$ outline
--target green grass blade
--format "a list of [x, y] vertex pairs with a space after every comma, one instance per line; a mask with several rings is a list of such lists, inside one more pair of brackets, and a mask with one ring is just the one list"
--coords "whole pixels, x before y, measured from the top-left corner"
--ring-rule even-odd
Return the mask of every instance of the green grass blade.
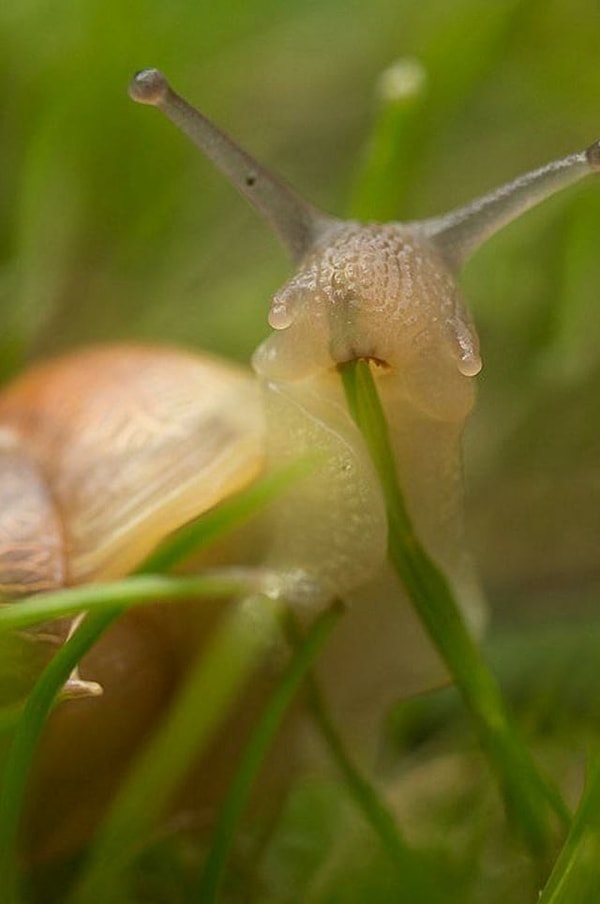
[[24, 704], [21, 700], [14, 703], [8, 704], [0, 707], [0, 737], [13, 731], [16, 727], [24, 711]]
[[36, 595], [17, 605], [9, 604], [0, 609], [0, 632], [26, 628], [41, 622], [63, 617], [74, 616], [82, 612], [114, 606], [128, 608], [154, 602], [174, 602], [180, 600], [198, 598], [219, 598], [245, 594], [259, 589], [266, 573], [247, 569], [225, 569], [221, 571], [206, 572], [199, 576], [185, 577], [170, 577], [158, 575], [142, 575], [107, 583], [85, 585]]
[[569, 834], [548, 881], [539, 899], [539, 904], [595, 904], [600, 900], [600, 760], [596, 759], [589, 770], [586, 786]]
[[172, 567], [192, 552], [207, 547], [255, 513], [288, 486], [291, 481], [307, 472], [310, 466], [304, 462], [263, 478], [241, 493], [206, 514], [199, 529], [196, 522], [186, 538], [175, 537], [173, 547], [161, 548], [138, 569], [139, 576], [106, 585], [90, 585], [58, 591], [34, 597], [20, 604], [0, 607], [0, 630], [14, 630], [53, 617], [76, 614], [89, 608], [101, 607], [102, 611], [92, 612], [41, 674], [19, 718], [17, 712], [9, 712], [8, 726], [15, 731], [5, 765], [0, 792], [0, 876], [6, 877], [5, 886], [7, 904], [18, 901], [19, 872], [17, 862], [18, 829], [28, 777], [36, 746], [44, 725], [63, 685], [77, 664], [114, 620], [129, 606], [167, 598], [188, 598], [198, 595], [230, 595], [248, 590], [248, 582], [243, 578], [226, 577], [213, 583], [213, 577], [171, 578], [145, 574], [151, 564]]
[[199, 657], [179, 696], [122, 787], [92, 846], [89, 859], [71, 900], [80, 904], [117, 904], [123, 900], [123, 890], [128, 870], [162, 813], [169, 799], [193, 761], [202, 751], [225, 718], [277, 633], [279, 624], [279, 607], [264, 597], [250, 598], [231, 608], [220, 623], [208, 649]]
[[510, 814], [533, 852], [539, 854], [550, 850], [553, 834], [550, 816], [552, 810], [564, 824], [568, 822], [568, 812], [557, 791], [538, 770], [529, 751], [506, 708], [499, 686], [483, 660], [463, 621], [458, 604], [446, 579], [419, 542], [411, 523], [397, 476], [394, 456], [383, 411], [368, 362], [358, 361], [346, 365], [341, 371], [350, 409], [365, 438], [382, 485], [387, 507], [389, 526], [389, 557], [408, 592], [420, 618], [453, 677], [473, 718], [481, 742], [499, 782]]
[[3, 899], [8, 904], [16, 904], [19, 900], [19, 882], [17, 849], [18, 829], [29, 772], [37, 744], [46, 720], [60, 690], [77, 664], [98, 638], [122, 611], [120, 607], [112, 606], [87, 618], [73, 635], [57, 653], [40, 677], [26, 703], [8, 754], [0, 790], [0, 877], [2, 877]]
[[316, 657], [329, 637], [342, 612], [340, 607], [334, 605], [322, 614], [298, 642], [291, 662], [281, 677], [245, 747], [242, 759], [218, 816], [206, 864], [194, 900], [206, 904], [216, 902], [227, 859], [239, 821], [246, 806], [256, 776], [286, 712], [298, 691]]
[[308, 684], [309, 705], [313, 719], [334, 765], [345, 782], [346, 790], [367, 823], [378, 837], [384, 850], [399, 873], [407, 893], [412, 895], [415, 901], [426, 901], [430, 904], [441, 904], [445, 899], [431, 876], [426, 872], [424, 864], [418, 854], [409, 847], [402, 836], [394, 816], [376, 788], [354, 763], [332, 718], [328, 706], [316, 680], [312, 677]]
[[[427, 873], [418, 854], [409, 847], [403, 838], [395, 818], [377, 789], [355, 764], [332, 717], [326, 699], [314, 675], [309, 675], [307, 681], [307, 698], [312, 718], [333, 764], [344, 781], [347, 792], [365, 821], [375, 833], [393, 865], [399, 872], [407, 893], [412, 893], [416, 900], [425, 900], [430, 904], [436, 904], [445, 900], [441, 891]], [[290, 613], [286, 619], [286, 631], [292, 645], [300, 643], [301, 636], [297, 622]]]

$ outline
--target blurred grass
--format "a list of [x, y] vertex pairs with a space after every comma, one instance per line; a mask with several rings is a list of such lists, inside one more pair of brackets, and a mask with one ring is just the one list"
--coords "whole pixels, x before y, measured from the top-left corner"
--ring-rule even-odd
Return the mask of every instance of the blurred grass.
[[[600, 133], [597, 45], [600, 20], [595, 0], [493, 0], [420, 0], [286, 2], [229, 0], [217, 5], [83, 1], [64, 10], [42, 0], [0, 5], [0, 377], [7, 377], [31, 358], [88, 342], [122, 338], [182, 342], [247, 360], [265, 329], [266, 301], [288, 271], [277, 245], [222, 180], [164, 122], [129, 103], [125, 91], [132, 69], [159, 65], [182, 91], [307, 195], [332, 212], [343, 213], [373, 115], [372, 86], [383, 68], [403, 55], [417, 57], [427, 68], [427, 94], [401, 172], [401, 188], [393, 200], [400, 218], [434, 215], [538, 163], [585, 146]], [[581, 765], [588, 749], [597, 746], [597, 632], [590, 627], [600, 584], [600, 369], [599, 260], [600, 187], [589, 183], [544, 205], [493, 239], [469, 266], [464, 285], [480, 332], [485, 362], [477, 408], [468, 433], [466, 466], [473, 545], [495, 610], [489, 637], [493, 664], [516, 701], [520, 718], [536, 736], [536, 752], [560, 779], [574, 803], [582, 786]], [[472, 768], [471, 738], [448, 691], [428, 706], [415, 700], [411, 725], [398, 730], [388, 795], [461, 902], [535, 901], [539, 879], [516, 852], [487, 781]], [[297, 788], [261, 864], [240, 864], [266, 902], [386, 902], [402, 894], [380, 850], [336, 787], [310, 782]], [[176, 850], [166, 842], [145, 854], [150, 885], [139, 876], [137, 901], [182, 902], [193, 885], [184, 841]], [[233, 900], [240, 893], [234, 867], [227, 889]]]
[[197, 757], [201, 755], [225, 720], [277, 637], [278, 622], [281, 606], [266, 597], [254, 595], [233, 606], [222, 618], [208, 647], [197, 659], [178, 696], [155, 735], [150, 739], [118, 793], [91, 846], [89, 857], [70, 900], [75, 904], [120, 904], [128, 884], [128, 874], [145, 839], [164, 813], [166, 806]]
[[598, 865], [600, 834], [600, 767], [596, 758], [590, 767], [585, 790], [570, 834], [546, 886], [539, 900], [539, 904], [569, 904], [574, 901], [589, 902], [596, 901], [600, 895], [600, 872]]

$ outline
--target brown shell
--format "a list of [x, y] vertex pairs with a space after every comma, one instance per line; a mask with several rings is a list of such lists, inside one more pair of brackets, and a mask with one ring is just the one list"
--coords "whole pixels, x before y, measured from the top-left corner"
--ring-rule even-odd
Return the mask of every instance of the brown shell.
[[62, 540], [62, 526], [46, 481], [37, 464], [24, 451], [18, 434], [14, 431], [0, 428], [0, 587], [3, 596], [10, 598], [51, 589], [62, 584], [65, 578], [64, 546]]
[[0, 592], [13, 595], [62, 585], [121, 576], [136, 566], [166, 535], [250, 482], [263, 465], [263, 429], [256, 387], [249, 372], [209, 356], [198, 356], [163, 347], [119, 345], [89, 349], [33, 367], [7, 387], [0, 397]]

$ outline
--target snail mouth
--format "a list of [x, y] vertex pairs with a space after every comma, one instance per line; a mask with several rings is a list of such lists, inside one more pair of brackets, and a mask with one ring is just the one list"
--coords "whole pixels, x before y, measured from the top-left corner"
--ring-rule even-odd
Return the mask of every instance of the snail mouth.
[[354, 320], [346, 319], [336, 323], [336, 329], [331, 333], [328, 345], [328, 352], [336, 367], [340, 368], [352, 362], [365, 361], [371, 363], [377, 369], [389, 370], [391, 366], [387, 360], [379, 354], [378, 343], [374, 341], [368, 336], [359, 336]]
[[385, 360], [373, 354], [366, 354], [362, 352], [358, 353], [350, 353], [346, 359], [336, 363], [335, 368], [340, 372], [350, 364], [354, 363], [363, 362], [369, 363], [374, 369], [376, 373], [389, 373], [392, 369], [392, 365]]

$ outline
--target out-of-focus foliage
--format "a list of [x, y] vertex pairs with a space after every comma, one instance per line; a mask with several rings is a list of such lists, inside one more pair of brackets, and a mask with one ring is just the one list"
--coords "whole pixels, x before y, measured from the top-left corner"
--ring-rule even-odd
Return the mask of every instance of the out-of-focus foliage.
[[[156, 113], [131, 104], [125, 90], [134, 69], [155, 64], [194, 102], [316, 203], [335, 213], [344, 213], [373, 115], [373, 85], [382, 69], [400, 57], [417, 57], [427, 68], [426, 100], [404, 163], [401, 220], [439, 213], [521, 172], [586, 145], [600, 135], [599, 12], [596, 0], [352, 0], [252, 0], [148, 2], [10, 0], [0, 5], [0, 375], [4, 379], [31, 359], [89, 342], [123, 338], [184, 343], [247, 360], [266, 328], [267, 301], [289, 271], [285, 256], [229, 186]], [[589, 629], [600, 594], [600, 278], [600, 185], [590, 180], [529, 214], [497, 236], [471, 263], [463, 283], [481, 336], [485, 367], [467, 441], [466, 471], [472, 544], [498, 617], [509, 623], [500, 643], [492, 625], [489, 642], [495, 664], [536, 741], [540, 755], [561, 778], [572, 801], [580, 791], [582, 754], [597, 742], [597, 629]], [[539, 882], [514, 852], [488, 779], [474, 769], [452, 693], [406, 707], [394, 724], [398, 746], [411, 752], [390, 794], [410, 837], [429, 849], [448, 886], [473, 902], [534, 901]], [[297, 790], [261, 866], [250, 871], [264, 901], [387, 902], [396, 890], [373, 840], [347, 816], [339, 790], [310, 784]], [[190, 851], [169, 841], [149, 851], [139, 900], [185, 901]]]

